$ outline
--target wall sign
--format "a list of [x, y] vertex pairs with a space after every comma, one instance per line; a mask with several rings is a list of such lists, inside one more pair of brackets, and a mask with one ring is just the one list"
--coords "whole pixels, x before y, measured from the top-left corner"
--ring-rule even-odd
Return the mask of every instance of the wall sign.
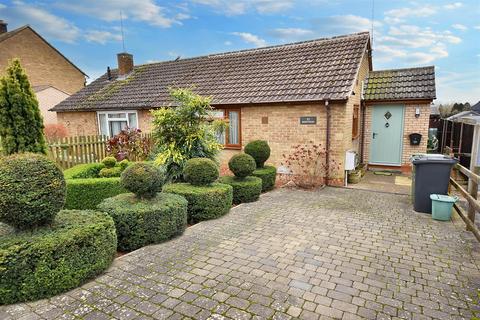
[[300, 117], [300, 124], [306, 125], [310, 125], [318, 123], [317, 122], [317, 117], [315, 116], [306, 116], [304, 117]]

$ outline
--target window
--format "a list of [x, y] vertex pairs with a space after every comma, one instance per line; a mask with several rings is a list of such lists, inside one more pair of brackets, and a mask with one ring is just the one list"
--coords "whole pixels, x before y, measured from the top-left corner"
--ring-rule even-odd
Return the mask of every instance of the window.
[[241, 148], [241, 121], [240, 117], [241, 113], [240, 109], [230, 109], [217, 109], [212, 113], [213, 117], [218, 118], [224, 119], [228, 121], [228, 127], [226, 132], [222, 132], [218, 133], [217, 138], [218, 142], [222, 144], [227, 148]]
[[99, 128], [100, 135], [113, 136], [117, 134], [122, 130], [128, 128], [138, 128], [138, 116], [136, 111], [122, 111], [120, 112], [97, 112], [98, 118]]
[[360, 109], [359, 105], [354, 105], [353, 110], [353, 114], [352, 133], [352, 139], [354, 139], [358, 137], [360, 133], [359, 131], [360, 125], [360, 117], [359, 112], [360, 114]]

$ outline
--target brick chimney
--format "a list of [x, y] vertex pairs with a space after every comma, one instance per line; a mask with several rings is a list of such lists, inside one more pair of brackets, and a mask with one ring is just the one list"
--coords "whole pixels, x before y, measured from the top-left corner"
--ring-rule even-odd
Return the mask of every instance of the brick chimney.
[[0, 20], [0, 34], [6, 33], [8, 31], [7, 27], [7, 23], [3, 20]]
[[133, 71], [134, 64], [133, 61], [133, 55], [132, 55], [128, 53], [125, 52], [117, 54], [118, 70], [118, 77], [120, 78], [124, 78]]

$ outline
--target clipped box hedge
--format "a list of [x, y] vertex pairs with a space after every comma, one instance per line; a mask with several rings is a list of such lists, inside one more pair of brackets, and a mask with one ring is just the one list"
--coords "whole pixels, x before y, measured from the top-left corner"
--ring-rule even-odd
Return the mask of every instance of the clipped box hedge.
[[63, 171], [65, 179], [78, 179], [91, 178], [95, 178], [99, 177], [100, 170], [101, 171], [106, 166], [102, 163], [91, 163], [87, 164], [80, 164], [72, 167]]
[[217, 218], [227, 213], [230, 209], [232, 205], [233, 195], [233, 188], [229, 185], [218, 183], [214, 183], [202, 186], [195, 186], [188, 183], [172, 183], [164, 186], [163, 191], [180, 195], [186, 198], [188, 202], [188, 222], [197, 222]]
[[231, 185], [233, 189], [233, 203], [237, 204], [257, 201], [262, 191], [262, 181], [259, 177], [248, 176], [244, 178], [240, 178], [232, 176], [224, 176], [219, 179], [220, 183]]
[[182, 234], [186, 227], [187, 221], [187, 201], [182, 197], [176, 194], [158, 193], [154, 198], [144, 199], [137, 199], [133, 193], [125, 193], [106, 199], [98, 206], [98, 210], [108, 213], [113, 219], [115, 223], [118, 240], [118, 249], [122, 251], [129, 251], [137, 249], [148, 244], [157, 243], [167, 240], [177, 235]]
[[117, 243], [114, 222], [107, 214], [94, 211], [62, 210], [58, 214], [51, 226], [40, 228], [30, 231], [16, 232], [5, 225], [0, 224], [0, 305], [46, 298], [76, 287], [105, 270], [112, 263], [116, 250]]
[[266, 166], [256, 169], [251, 175], [259, 178], [262, 179], [262, 192], [270, 191], [274, 188], [276, 179], [276, 168], [273, 166], [266, 165]]
[[89, 209], [95, 209], [104, 199], [112, 197], [122, 193], [128, 192], [120, 185], [120, 178], [116, 177], [114, 178], [101, 178], [79, 179], [67, 179], [66, 182], [67, 190], [65, 208], [68, 209], [78, 209], [82, 210]]

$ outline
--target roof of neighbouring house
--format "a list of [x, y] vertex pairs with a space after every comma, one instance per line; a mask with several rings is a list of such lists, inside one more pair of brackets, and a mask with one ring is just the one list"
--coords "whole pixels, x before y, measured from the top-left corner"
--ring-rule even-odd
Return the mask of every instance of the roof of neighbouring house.
[[427, 67], [371, 71], [368, 76], [364, 84], [364, 100], [370, 100], [432, 100], [436, 98], [435, 81], [435, 71], [432, 65]]
[[85, 73], [83, 71], [67, 58], [57, 49], [38, 33], [30, 26], [29, 25], [25, 25], [19, 28], [0, 34], [0, 42], [1, 42], [14, 36], [25, 30], [30, 30], [49, 46], [68, 62], [70, 64], [81, 73], [85, 76], [87, 77], [89, 76]]
[[78, 92], [54, 107], [53, 111], [106, 110], [119, 109], [144, 109], [170, 105], [169, 88], [176, 87], [192, 87], [196, 93], [212, 97], [212, 105], [287, 102], [330, 100], [345, 100], [351, 94], [362, 59], [369, 49], [369, 32], [363, 32], [349, 35], [255, 49], [224, 53], [185, 59], [180, 59], [136, 66], [130, 76], [124, 80], [117, 80], [117, 69], [111, 71], [112, 80], [105, 74]]
[[480, 113], [480, 101], [478, 102], [472, 106], [471, 105], [471, 110], [475, 111], [479, 113]]

